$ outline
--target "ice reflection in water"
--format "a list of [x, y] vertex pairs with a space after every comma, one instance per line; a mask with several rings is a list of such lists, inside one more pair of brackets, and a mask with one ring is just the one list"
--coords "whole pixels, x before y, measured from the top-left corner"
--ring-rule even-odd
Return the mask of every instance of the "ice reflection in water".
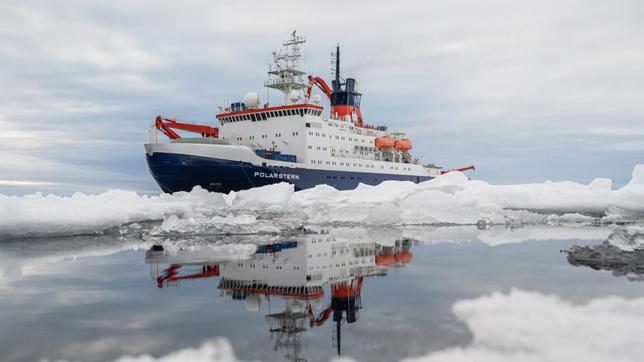
[[[640, 356], [628, 336], [640, 336], [640, 312], [644, 299], [638, 284], [587, 269], [571, 267], [559, 252], [572, 244], [599, 245], [604, 239], [631, 251], [638, 247], [637, 238], [617, 238], [637, 234], [633, 232], [618, 233], [622, 225], [576, 226], [529, 225], [520, 227], [487, 227], [479, 230], [474, 226], [379, 228], [307, 228], [296, 234], [158, 236], [137, 237], [108, 235], [2, 241], [0, 249], [0, 361], [75, 360], [103, 362], [149, 355], [158, 361], [179, 352], [219, 353], [227, 348], [232, 359], [278, 361], [285, 358], [327, 361], [336, 357], [338, 346], [344, 356], [360, 361], [391, 361], [463, 350], [474, 360], [481, 360], [479, 353], [518, 359], [525, 350], [538, 361], [550, 355], [566, 361], [570, 349], [609, 360], [617, 349], [627, 356]], [[605, 320], [633, 331], [619, 334], [618, 345], [604, 346]], [[581, 318], [586, 336], [574, 339]], [[565, 324], [534, 323], [538, 320], [561, 320]], [[487, 349], [481, 351], [477, 341], [486, 341]], [[156, 243], [164, 249], [148, 252]], [[336, 334], [339, 319], [341, 335]]]
[[626, 276], [628, 280], [635, 281], [644, 281], [644, 227], [635, 225], [624, 227], [619, 227], [612, 232], [608, 239], [598, 245], [573, 245], [564, 251], [568, 254], [567, 259], [570, 264], [576, 266], [587, 266], [593, 269], [610, 271], [616, 276]]
[[173, 253], [168, 252], [160, 245], [155, 245], [146, 253], [145, 260], [151, 266], [152, 276], [158, 288], [178, 286], [180, 282], [206, 278], [219, 278], [220, 297], [242, 302], [248, 312], [258, 312], [262, 303], [266, 303], [270, 306], [265, 317], [274, 350], [281, 350], [286, 360], [305, 361], [302, 343], [303, 334], [310, 328], [319, 328], [330, 324], [331, 344], [339, 356], [342, 352], [342, 327], [359, 321], [362, 304], [362, 289], [370, 278], [386, 276], [390, 268], [403, 268], [412, 261], [412, 241], [405, 239], [376, 242], [368, 238], [349, 239], [333, 232], [324, 232], [306, 236], [297, 240], [285, 240], [257, 246], [256, 251], [247, 259], [224, 260], [215, 253], [210, 260], [204, 258], [204, 253], [193, 250], [178, 250]]

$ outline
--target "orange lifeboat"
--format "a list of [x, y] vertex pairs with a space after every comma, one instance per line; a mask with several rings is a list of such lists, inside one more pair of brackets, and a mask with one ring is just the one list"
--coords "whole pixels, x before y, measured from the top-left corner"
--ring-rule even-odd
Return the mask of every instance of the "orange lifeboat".
[[375, 139], [375, 147], [378, 148], [393, 148], [394, 146], [394, 141], [390, 136], [386, 135], [385, 136], [379, 137]]
[[387, 267], [392, 265], [395, 263], [395, 259], [394, 255], [383, 254], [381, 255], [376, 255], [375, 257], [375, 261], [376, 265], [381, 266], [385, 266]]
[[396, 140], [394, 146], [397, 150], [404, 151], [404, 152], [408, 151], [412, 149], [412, 144], [410, 140], [405, 138], [401, 138], [403, 139]]
[[412, 254], [408, 251], [402, 251], [394, 255], [395, 261], [398, 264], [409, 264], [412, 260]]

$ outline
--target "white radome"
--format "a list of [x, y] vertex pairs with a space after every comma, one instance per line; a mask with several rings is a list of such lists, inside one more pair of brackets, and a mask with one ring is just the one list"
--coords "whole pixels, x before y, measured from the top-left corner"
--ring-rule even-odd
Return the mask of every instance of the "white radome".
[[260, 102], [260, 97], [258, 93], [253, 92], [249, 92], [243, 97], [242, 102], [243, 103], [244, 103], [247, 108], [256, 108], [259, 106]]
[[311, 306], [312, 304], [313, 309], [318, 310], [322, 308], [323, 304], [323, 298], [318, 298], [311, 301]]
[[318, 94], [313, 94], [310, 99], [311, 103], [317, 105], [321, 105], [322, 103], [322, 99], [320, 95]]
[[255, 312], [259, 311], [260, 304], [261, 300], [260, 301], [260, 296], [256, 294], [251, 294], [247, 295], [243, 302], [245, 309], [249, 312]]
[[297, 91], [293, 90], [288, 93], [287, 100], [290, 104], [294, 104], [298, 103], [299, 99], [300, 99], [300, 95]]
[[305, 310], [305, 306], [299, 301], [294, 299], [287, 299], [285, 305], [286, 303], [286, 309], [291, 312], [294, 313], [301, 313]]

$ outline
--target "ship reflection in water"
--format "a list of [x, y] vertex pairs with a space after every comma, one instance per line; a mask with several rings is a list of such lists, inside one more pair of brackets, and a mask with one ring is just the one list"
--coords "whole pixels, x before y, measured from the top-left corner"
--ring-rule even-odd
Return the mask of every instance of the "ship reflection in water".
[[[273, 349], [282, 351], [286, 360], [302, 361], [302, 335], [307, 329], [329, 327], [330, 345], [338, 354], [342, 354], [342, 329], [344, 325], [356, 323], [360, 318], [360, 312], [363, 307], [361, 294], [369, 278], [386, 276], [390, 268], [401, 268], [412, 261], [411, 240], [398, 240], [382, 243], [362, 238], [351, 240], [326, 232], [307, 236], [302, 239], [281, 241], [257, 246], [256, 252], [247, 259], [223, 260], [215, 255], [209, 260], [204, 254], [194, 250], [169, 253], [159, 245], [153, 246], [146, 254], [146, 263], [151, 264], [153, 280], [160, 289], [176, 285], [183, 281], [207, 278], [217, 278], [221, 297], [239, 301], [250, 312], [258, 312], [262, 303], [267, 303], [269, 312], [265, 317], [268, 326], [267, 331], [273, 341]], [[270, 312], [277, 300], [281, 306], [277, 312]]]

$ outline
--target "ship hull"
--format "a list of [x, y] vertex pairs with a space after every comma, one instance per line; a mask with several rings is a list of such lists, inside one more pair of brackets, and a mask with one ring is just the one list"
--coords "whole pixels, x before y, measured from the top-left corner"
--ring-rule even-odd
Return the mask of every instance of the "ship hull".
[[283, 182], [293, 184], [296, 191], [311, 188], [320, 184], [327, 184], [339, 190], [355, 189], [360, 183], [371, 185], [375, 185], [387, 180], [410, 181], [416, 183], [432, 179], [428, 176], [419, 176], [315, 169], [309, 169], [301, 167], [282, 167], [260, 166], [246, 161], [170, 152], [146, 152], [146, 158], [150, 172], [153, 177], [162, 190], [167, 193], [182, 191], [189, 191], [198, 186], [209, 191], [227, 193], [231, 191], [238, 191]]

